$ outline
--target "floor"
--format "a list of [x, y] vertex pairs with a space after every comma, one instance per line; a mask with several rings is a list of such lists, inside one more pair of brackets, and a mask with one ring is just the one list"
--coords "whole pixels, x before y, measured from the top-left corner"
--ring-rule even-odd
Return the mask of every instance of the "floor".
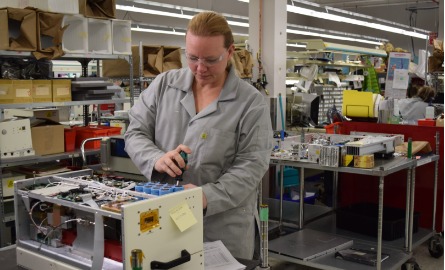
[[[444, 269], [444, 257], [436, 258], [432, 257], [429, 252], [428, 248], [428, 244], [426, 242], [418, 247], [413, 251], [413, 256], [415, 259], [421, 270], [437, 270]], [[269, 258], [269, 264], [271, 269], [276, 270], [312, 270], [317, 269], [310, 267], [306, 266], [278, 260], [273, 258]], [[442, 238], [442, 244], [443, 242], [443, 236]]]

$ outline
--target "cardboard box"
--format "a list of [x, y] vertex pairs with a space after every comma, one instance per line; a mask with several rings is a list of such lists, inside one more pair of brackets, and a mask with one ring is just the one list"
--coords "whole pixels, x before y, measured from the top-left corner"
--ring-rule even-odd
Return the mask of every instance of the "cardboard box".
[[14, 194], [14, 182], [18, 180], [22, 180], [26, 178], [27, 177], [23, 174], [21, 174], [13, 172], [3, 172], [2, 175], [2, 185], [3, 197], [7, 197], [15, 195]]
[[[131, 47], [133, 62], [133, 71], [134, 77], [139, 77], [139, 75], [147, 77], [154, 77], [160, 73], [168, 70], [182, 67], [181, 58], [181, 48], [172, 46], [156, 46], [142, 45], [142, 57], [140, 57], [139, 46], [133, 46]], [[102, 75], [108, 77], [128, 77], [130, 70], [130, 64], [125, 60], [102, 60]], [[143, 74], [139, 74], [139, 67], [141, 58], [142, 58]]]
[[57, 13], [68, 14], [79, 14], [79, 7], [78, 0], [38, 0], [34, 2], [34, 7], [44, 11]]
[[48, 119], [52, 121], [58, 122], [60, 121], [59, 116], [59, 109], [5, 109], [4, 112], [4, 119], [10, 119], [16, 117], [38, 118]]
[[12, 88], [13, 90], [12, 84], [12, 80], [6, 79], [0, 79], [0, 104], [4, 104], [13, 103], [14, 99], [14, 94]]
[[32, 80], [13, 80], [13, 85], [14, 99], [13, 103], [31, 103], [33, 102], [32, 97]]
[[[37, 26], [36, 13], [34, 10], [30, 9], [4, 8], [6, 9], [0, 9], [0, 24], [1, 28], [0, 35], [0, 50], [29, 51], [37, 51]], [[10, 23], [10, 19], [13, 23]]]
[[63, 102], [70, 101], [72, 100], [71, 93], [71, 80], [61, 79], [57, 79], [59, 80], [52, 80], [52, 90], [53, 102]]
[[0, 104], [23, 103], [32, 103], [32, 94], [31, 96], [32, 88], [32, 80], [18, 80], [0, 79]]
[[45, 102], [52, 102], [52, 84], [51, 80], [32, 80], [32, 98], [34, 103]]
[[36, 119], [31, 122], [31, 128], [32, 144], [36, 155], [44, 155], [60, 153], [64, 153], [64, 126], [56, 122], [50, 120], [44, 119]]
[[64, 55], [62, 48], [62, 40], [64, 33], [64, 29], [61, 28], [64, 15], [62, 14], [47, 12], [37, 12], [37, 42], [38, 52], [33, 55], [38, 59], [43, 58], [50, 59], [58, 58]]
[[111, 20], [107, 20], [99, 19], [88, 18], [88, 52], [95, 54], [112, 54], [112, 27]]
[[361, 156], [354, 156], [354, 167], [363, 168], [373, 168], [374, 166], [374, 155], [363, 155]]
[[113, 19], [115, 18], [116, 10], [116, 5], [115, 0], [92, 1], [86, 0], [78, 0], [79, 2], [79, 13], [84, 15], [85, 17], [92, 18], [104, 18]]
[[69, 26], [65, 30], [62, 39], [62, 48], [65, 53], [88, 53], [88, 19], [81, 15], [64, 15], [62, 23], [62, 27]]

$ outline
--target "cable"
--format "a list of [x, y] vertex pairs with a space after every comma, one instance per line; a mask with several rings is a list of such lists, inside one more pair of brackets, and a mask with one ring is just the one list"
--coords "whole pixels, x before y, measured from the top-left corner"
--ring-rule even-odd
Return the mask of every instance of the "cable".
[[31, 208], [29, 212], [29, 215], [32, 222], [39, 232], [40, 231], [43, 235], [47, 235], [41, 230], [40, 226], [37, 225], [33, 218], [32, 213], [34, 209], [37, 205], [41, 203], [41, 201], [39, 201], [35, 203]]
[[80, 218], [76, 218], [78, 219], [71, 219], [64, 222], [58, 225], [53, 228], [52, 229], [45, 237], [40, 244], [38, 248], [38, 250], [40, 250], [42, 246], [46, 241], [50, 235], [60, 227], [65, 224], [75, 221], [79, 223], [82, 221], [89, 222], [88, 220], [83, 220]]

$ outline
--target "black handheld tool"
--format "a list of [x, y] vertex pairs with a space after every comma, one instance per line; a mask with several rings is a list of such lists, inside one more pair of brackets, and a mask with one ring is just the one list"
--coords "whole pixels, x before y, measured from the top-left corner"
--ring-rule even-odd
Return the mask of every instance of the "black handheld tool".
[[182, 152], [181, 150], [180, 155], [183, 159], [185, 163], [185, 166], [184, 168], [181, 168], [182, 173], [181, 175], [177, 175], [175, 178], [176, 182], [176, 186], [178, 186], [180, 181], [182, 182], [183, 180], [183, 174], [185, 170], [185, 167], [186, 167], [188, 162], [188, 158], [187, 153], [186, 154], [183, 150]]

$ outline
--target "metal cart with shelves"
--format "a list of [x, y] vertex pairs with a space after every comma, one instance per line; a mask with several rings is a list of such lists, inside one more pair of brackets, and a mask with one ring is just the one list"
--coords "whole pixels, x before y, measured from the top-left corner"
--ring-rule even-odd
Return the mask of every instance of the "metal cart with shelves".
[[[345, 167], [328, 167], [302, 161], [297, 161], [283, 160], [275, 158], [271, 158], [271, 164], [279, 165], [283, 171], [284, 166], [300, 167], [300, 194], [304, 194], [304, 168], [314, 169], [330, 171], [334, 171], [334, 198], [336, 198], [337, 177], [339, 172], [361, 175], [370, 175], [379, 178], [378, 202], [377, 243], [375, 237], [367, 236], [345, 230], [339, 229], [335, 226], [336, 222], [336, 215], [324, 213], [317, 218], [311, 217], [314, 221], [304, 223], [310, 219], [305, 218], [305, 211], [313, 209], [304, 206], [304, 202], [299, 204], [298, 216], [298, 228], [303, 232], [306, 227], [310, 232], [316, 231], [339, 237], [346, 239], [353, 240], [354, 247], [371, 250], [376, 250], [377, 254], [376, 269], [398, 269], [412, 257], [412, 250], [413, 244], [418, 245], [430, 237], [434, 235], [434, 231], [429, 233], [422, 230], [413, 235], [414, 194], [415, 174], [415, 168], [431, 162], [435, 162], [439, 159], [439, 155], [433, 155], [418, 161], [401, 157], [392, 158], [391, 160], [377, 160], [374, 169], [365, 169]], [[383, 208], [383, 197], [385, 177], [402, 170], [407, 170], [406, 210], [405, 233], [405, 238], [391, 241], [382, 241]], [[321, 269], [373, 269], [376, 267], [337, 259], [335, 257], [332, 250], [310, 260], [299, 259], [286, 252], [289, 246], [280, 247], [280, 244], [275, 245], [274, 241], [284, 242], [280, 238], [269, 241], [269, 255], [276, 258]], [[282, 213], [283, 202], [281, 196], [279, 228], [282, 226], [283, 212]], [[381, 258], [382, 252], [390, 255], [385, 261], [382, 268]], [[282, 237], [289, 237], [287, 244], [292, 243], [292, 233]], [[280, 175], [281, 186], [283, 186], [283, 175]], [[336, 210], [336, 203], [334, 203], [332, 210]]]

